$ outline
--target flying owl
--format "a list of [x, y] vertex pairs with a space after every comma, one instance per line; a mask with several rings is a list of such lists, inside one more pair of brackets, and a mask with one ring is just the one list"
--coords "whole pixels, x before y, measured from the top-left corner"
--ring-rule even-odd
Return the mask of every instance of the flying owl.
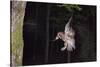
[[58, 32], [54, 41], [59, 40], [57, 39], [62, 39], [60, 40], [64, 41], [64, 47], [61, 48], [61, 51], [64, 51], [66, 49], [69, 51], [73, 51], [74, 48], [75, 50], [75, 37], [74, 39], [75, 35], [75, 32], [71, 26], [70, 24], [72, 19], [72, 16], [71, 16], [68, 22], [65, 26], [65, 28], [64, 32]]

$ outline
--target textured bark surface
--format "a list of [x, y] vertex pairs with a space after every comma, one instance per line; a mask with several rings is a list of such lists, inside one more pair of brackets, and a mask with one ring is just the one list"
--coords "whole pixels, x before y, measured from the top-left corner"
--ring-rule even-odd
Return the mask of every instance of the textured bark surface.
[[25, 11], [26, 3], [25, 1], [19, 1], [11, 0], [10, 5], [10, 9], [11, 13], [10, 11], [11, 16], [10, 14], [11, 20], [11, 65], [14, 67], [17, 65], [21, 65], [22, 63], [22, 54], [23, 50], [22, 52], [23, 48], [23, 43], [22, 32], [23, 28], [22, 30], [24, 15]]
[[[11, 5], [11, 19], [12, 23], [11, 21], [12, 26], [11, 24], [12, 28], [12, 32], [15, 31], [16, 27], [16, 25], [19, 21], [21, 18], [22, 16], [23, 18], [25, 10], [26, 2], [24, 1], [10, 1], [12, 2]], [[23, 20], [22, 19], [22, 21], [23, 21]]]

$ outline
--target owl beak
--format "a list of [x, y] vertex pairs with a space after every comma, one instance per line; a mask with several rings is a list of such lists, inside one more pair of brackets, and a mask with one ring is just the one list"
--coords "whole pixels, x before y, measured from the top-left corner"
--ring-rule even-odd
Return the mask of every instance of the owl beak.
[[58, 36], [54, 39], [57, 40], [59, 39]]
[[57, 36], [53, 41], [55, 41], [59, 39]]

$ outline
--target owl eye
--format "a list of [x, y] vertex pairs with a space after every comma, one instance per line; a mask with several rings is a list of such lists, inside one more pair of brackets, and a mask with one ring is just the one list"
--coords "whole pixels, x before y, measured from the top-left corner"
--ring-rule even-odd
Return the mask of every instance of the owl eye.
[[62, 36], [59, 32], [58, 36], [61, 40]]

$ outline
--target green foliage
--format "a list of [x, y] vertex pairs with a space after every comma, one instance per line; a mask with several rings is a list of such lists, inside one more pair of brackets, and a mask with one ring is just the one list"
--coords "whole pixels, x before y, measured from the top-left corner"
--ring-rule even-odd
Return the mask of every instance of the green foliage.
[[68, 11], [72, 11], [71, 12], [75, 10], [80, 11], [83, 9], [78, 5], [74, 4], [64, 4], [62, 5], [57, 5], [60, 7], [65, 7]]

